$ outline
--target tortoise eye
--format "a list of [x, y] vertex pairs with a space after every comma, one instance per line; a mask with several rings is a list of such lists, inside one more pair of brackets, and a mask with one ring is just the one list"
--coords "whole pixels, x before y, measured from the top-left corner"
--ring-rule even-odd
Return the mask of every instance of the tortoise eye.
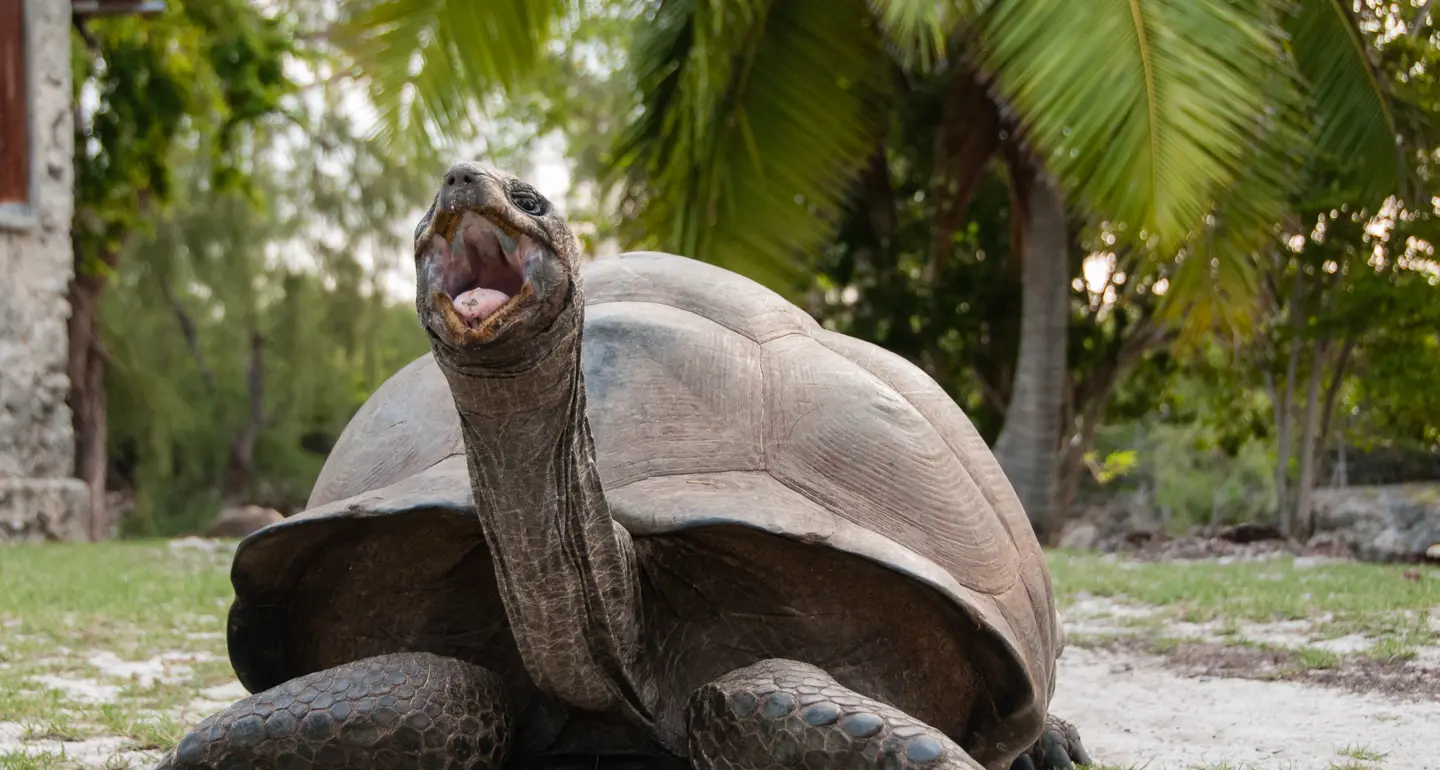
[[510, 197], [513, 204], [522, 211], [533, 216], [538, 216], [544, 213], [545, 209], [544, 201], [537, 195], [527, 190], [512, 190]]

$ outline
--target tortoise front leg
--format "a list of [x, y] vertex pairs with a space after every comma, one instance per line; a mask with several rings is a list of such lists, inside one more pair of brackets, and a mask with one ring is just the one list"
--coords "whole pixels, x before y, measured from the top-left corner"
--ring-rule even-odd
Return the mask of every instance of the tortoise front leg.
[[487, 670], [464, 662], [427, 653], [401, 653], [368, 658], [303, 676], [246, 698], [203, 721], [157, 764], [156, 770], [302, 770], [319, 767], [388, 770], [401, 768], [499, 770], [507, 757], [511, 732], [511, 715], [500, 677]]
[[1012, 763], [1011, 770], [1072, 770], [1077, 766], [1088, 766], [1093, 763], [1081, 742], [1078, 730], [1070, 723], [1053, 715], [1047, 715], [1044, 731], [1035, 744]]
[[729, 673], [697, 689], [687, 705], [687, 730], [691, 760], [697, 770], [847, 770], [851, 768], [886, 768], [890, 770], [984, 770], [981, 766], [943, 732], [895, 708], [845, 688], [824, 671], [813, 665], [773, 658]]

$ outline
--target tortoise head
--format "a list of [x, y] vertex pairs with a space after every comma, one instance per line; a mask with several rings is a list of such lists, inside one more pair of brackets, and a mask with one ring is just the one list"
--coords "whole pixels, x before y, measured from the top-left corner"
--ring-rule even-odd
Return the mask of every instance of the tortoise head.
[[500, 352], [549, 328], [571, 300], [579, 270], [576, 241], [563, 217], [533, 187], [512, 175], [473, 162], [460, 162], [446, 171], [432, 206], [416, 226], [414, 243], [417, 275], [416, 313], [433, 342], [459, 352], [484, 350]]

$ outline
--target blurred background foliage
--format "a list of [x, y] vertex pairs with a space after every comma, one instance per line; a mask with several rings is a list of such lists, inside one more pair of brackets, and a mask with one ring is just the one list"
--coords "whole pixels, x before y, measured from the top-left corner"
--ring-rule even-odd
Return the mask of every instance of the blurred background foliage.
[[590, 255], [653, 247], [712, 261], [751, 276], [802, 304], [827, 326], [876, 342], [918, 363], [951, 393], [994, 447], [1045, 540], [1096, 501], [1140, 495], [1176, 532], [1195, 524], [1270, 520], [1303, 537], [1314, 487], [1440, 478], [1440, 268], [1435, 261], [1440, 39], [1426, 3], [1333, 0], [1153, 0], [1076, 4], [1063, 0], [796, 0], [502, 0], [347, 0], [323, 3], [171, 0], [160, 18], [95, 20], [76, 32], [79, 291], [95, 295], [93, 356], [104, 376], [73, 370], [78, 438], [100, 450], [112, 521], [137, 534], [197, 531], [224, 505], [255, 503], [295, 512], [348, 418], [382, 380], [426, 349], [411, 308], [410, 230], [450, 159], [475, 156], [525, 175], [564, 173], [552, 187]]

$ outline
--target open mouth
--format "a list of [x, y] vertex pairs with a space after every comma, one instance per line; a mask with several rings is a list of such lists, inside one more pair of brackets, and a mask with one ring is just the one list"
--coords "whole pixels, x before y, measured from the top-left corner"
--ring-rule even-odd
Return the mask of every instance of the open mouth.
[[453, 235], [447, 240], [443, 235], [446, 229], [436, 228], [431, 238], [427, 260], [429, 284], [436, 291], [443, 291], [451, 301], [457, 314], [468, 328], [476, 329], [501, 316], [520, 303], [529, 295], [526, 268], [545, 250], [525, 234], [515, 238], [477, 212], [468, 211], [461, 214], [453, 227]]

